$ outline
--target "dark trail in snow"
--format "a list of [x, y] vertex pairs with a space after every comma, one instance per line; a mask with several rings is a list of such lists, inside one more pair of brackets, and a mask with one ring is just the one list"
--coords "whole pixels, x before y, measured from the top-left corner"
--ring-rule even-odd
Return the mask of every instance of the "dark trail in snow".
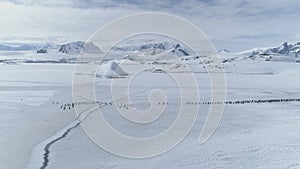
[[44, 148], [44, 152], [43, 157], [44, 161], [42, 167], [41, 165], [40, 169], [44, 169], [48, 166], [49, 160], [50, 148], [53, 144], [67, 136], [70, 131], [79, 126], [80, 122], [79, 121], [76, 125], [68, 129], [59, 137], [53, 140], [47, 144]]
[[[78, 115], [78, 119], [70, 124], [75, 123], [75, 124], [65, 130], [61, 136], [54, 139], [45, 145], [44, 149], [43, 158], [43, 163], [40, 169], [44, 169], [48, 166], [49, 162], [50, 147], [55, 143], [64, 138], [74, 129], [79, 126], [81, 122], [85, 120], [93, 111], [91, 110], [95, 107], [90, 107]], [[81, 120], [80, 121], [81, 114], [82, 116], [84, 112], [90, 112]], [[101, 104], [103, 105], [98, 105], [98, 109], [99, 108], [103, 107], [109, 105], [111, 104]], [[74, 105], [73, 103], [73, 107], [74, 109]], [[72, 105], [71, 103], [70, 105]], [[70, 110], [70, 107], [69, 108]]]

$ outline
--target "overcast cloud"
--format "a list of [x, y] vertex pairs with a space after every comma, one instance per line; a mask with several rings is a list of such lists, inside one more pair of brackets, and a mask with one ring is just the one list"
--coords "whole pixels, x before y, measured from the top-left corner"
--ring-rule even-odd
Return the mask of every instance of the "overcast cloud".
[[33, 1], [31, 0], [5, 0], [0, 2], [0, 42], [28, 41], [30, 42], [53, 41], [63, 42], [73, 40], [84, 40], [88, 39], [90, 35], [102, 26], [112, 20], [125, 15], [139, 12], [152, 11], [166, 12], [183, 17], [195, 24], [209, 37], [218, 49], [227, 49], [235, 51], [261, 46], [275, 46], [284, 41], [295, 42], [300, 41], [300, 23], [298, 20], [300, 12], [300, 1], [273, 0], [269, 1], [253, 0], [170, 0], [163, 1], [147, 0], [142, 1], [136, 0], [72, 0]]

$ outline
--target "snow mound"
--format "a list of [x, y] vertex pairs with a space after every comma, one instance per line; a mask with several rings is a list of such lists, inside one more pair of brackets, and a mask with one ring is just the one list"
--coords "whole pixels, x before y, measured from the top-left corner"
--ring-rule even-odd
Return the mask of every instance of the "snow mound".
[[116, 62], [112, 61], [108, 62], [104, 64], [100, 65], [100, 66], [96, 75], [97, 77], [114, 78], [120, 78], [128, 75], [128, 73], [123, 70]]

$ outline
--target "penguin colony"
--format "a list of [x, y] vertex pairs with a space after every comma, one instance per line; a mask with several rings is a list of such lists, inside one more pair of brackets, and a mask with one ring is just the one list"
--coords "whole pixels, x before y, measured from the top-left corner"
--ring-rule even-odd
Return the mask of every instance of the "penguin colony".
[[[257, 104], [276, 103], [296, 102], [300, 102], [300, 98], [287, 98], [283, 99], [255, 99], [241, 100], [225, 101], [221, 102], [215, 101], [217, 102], [203, 101], [204, 102], [198, 101], [190, 101], [183, 103], [186, 105], [208, 105], [221, 104], [230, 105], [249, 104]], [[111, 106], [115, 103], [111, 102], [94, 101], [86, 102], [76, 102], [61, 104], [58, 101], [54, 102], [51, 103], [59, 105], [60, 104], [60, 109], [63, 110], [69, 110], [73, 109], [77, 106], [82, 105], [96, 105], [100, 106], [107, 105], [111, 105]], [[134, 106], [133, 105], [132, 103], [122, 103], [120, 102], [115, 104], [116, 107], [124, 109], [128, 109]], [[171, 103], [165, 101], [163, 102], [157, 102], [157, 105], [167, 105]]]

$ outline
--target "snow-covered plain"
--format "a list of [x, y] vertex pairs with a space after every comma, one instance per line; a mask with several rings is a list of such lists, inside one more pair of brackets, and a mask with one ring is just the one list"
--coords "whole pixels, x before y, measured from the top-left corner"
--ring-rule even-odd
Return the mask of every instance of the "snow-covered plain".
[[[253, 169], [262, 168], [300, 168], [300, 125], [299, 102], [290, 102], [287, 103], [227, 105], [220, 124], [214, 135], [203, 145], [198, 144], [198, 138], [210, 105], [201, 105], [198, 118], [192, 130], [183, 142], [165, 154], [151, 158], [143, 159], [131, 159], [115, 156], [103, 150], [91, 141], [83, 131], [81, 127], [77, 127], [72, 130], [63, 138], [51, 145], [46, 169], [113, 169], [138, 169], [142, 168], [151, 169], [158, 168], [169, 169], [180, 168], [187, 169], [210, 168], [249, 168]], [[76, 122], [76, 114], [72, 108], [63, 110], [60, 105], [72, 102], [72, 78], [74, 70], [74, 64], [27, 63], [22, 63], [14, 65], [6, 64], [0, 65], [0, 150], [0, 169], [11, 169], [31, 167], [41, 168], [43, 164], [43, 150], [40, 146], [45, 146], [48, 140], [60, 137], [65, 127]], [[227, 100], [283, 98], [299, 98], [300, 70], [299, 63], [293, 62], [268, 62], [264, 59], [237, 59], [224, 64], [227, 87]], [[149, 125], [143, 125], [133, 124], [121, 118], [112, 106], [102, 107], [104, 115], [114, 128], [130, 136], [145, 137], [156, 135], [169, 127], [176, 117], [178, 108], [179, 92], [174, 80], [164, 73], [158, 73], [154, 71], [145, 71], [135, 78], [130, 87], [133, 93], [137, 93], [132, 99], [137, 108], [144, 110], [149, 107], [148, 96], [150, 89], [157, 88], [164, 90], [168, 98], [169, 103], [163, 116]], [[210, 101], [210, 84], [208, 75], [198, 60], [188, 60], [199, 84], [200, 100]], [[105, 101], [110, 99], [110, 85], [112, 80], [121, 80], [123, 79], [96, 78], [96, 97], [100, 100]], [[141, 67], [146, 63], [128, 61], [128, 66], [134, 64]], [[234, 58], [235, 54], [224, 54], [223, 58]], [[93, 72], [89, 72], [86, 76], [94, 76]], [[153, 65], [163, 69], [164, 65]], [[174, 72], [183, 74], [188, 72]], [[83, 97], [81, 101], [88, 101]], [[86, 63], [86, 67], [92, 66]]]

